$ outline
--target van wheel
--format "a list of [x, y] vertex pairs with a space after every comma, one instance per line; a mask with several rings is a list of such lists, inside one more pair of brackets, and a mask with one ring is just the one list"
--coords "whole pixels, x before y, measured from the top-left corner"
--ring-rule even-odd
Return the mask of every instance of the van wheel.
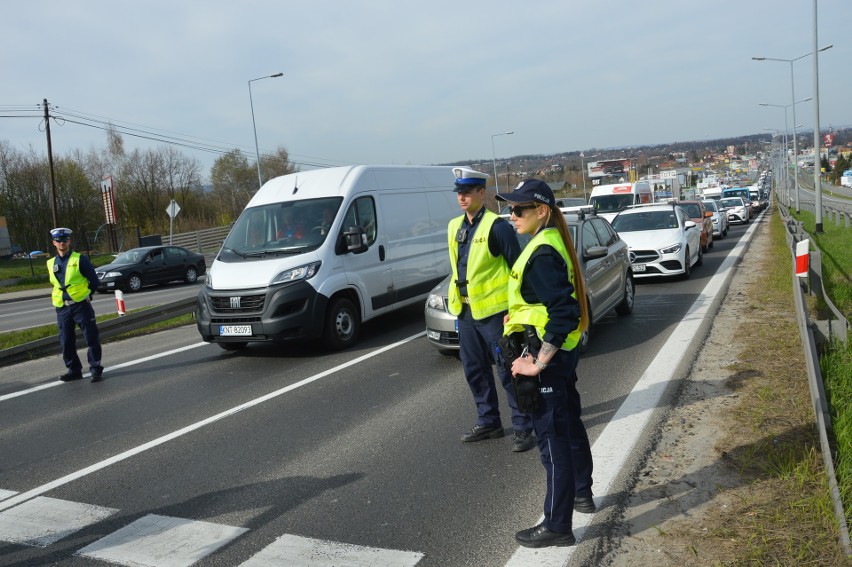
[[360, 332], [360, 315], [354, 304], [348, 299], [341, 297], [334, 300], [329, 306], [327, 311], [323, 337], [326, 345], [333, 350], [343, 350], [356, 343]]
[[632, 278], [628, 272], [625, 283], [624, 296], [622, 300], [615, 308], [616, 313], [620, 316], [625, 316], [631, 314], [633, 310], [635, 299], [635, 284]]

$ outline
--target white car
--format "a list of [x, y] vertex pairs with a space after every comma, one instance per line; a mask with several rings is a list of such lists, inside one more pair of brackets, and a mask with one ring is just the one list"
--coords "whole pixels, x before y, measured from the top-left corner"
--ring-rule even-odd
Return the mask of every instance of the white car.
[[674, 204], [638, 205], [620, 212], [611, 223], [613, 227], [628, 245], [634, 278], [661, 276], [679, 276], [689, 278], [693, 264], [699, 266], [703, 263], [703, 253], [701, 249], [701, 231], [681, 207]]
[[726, 210], [720, 207], [720, 205], [716, 200], [710, 199], [705, 199], [702, 202], [707, 210], [713, 213], [712, 220], [714, 239], [721, 239], [727, 235], [729, 225]]
[[750, 217], [750, 204], [745, 203], [741, 197], [727, 197], [720, 200], [720, 206], [727, 208], [728, 221], [735, 221], [744, 224], [748, 224]]

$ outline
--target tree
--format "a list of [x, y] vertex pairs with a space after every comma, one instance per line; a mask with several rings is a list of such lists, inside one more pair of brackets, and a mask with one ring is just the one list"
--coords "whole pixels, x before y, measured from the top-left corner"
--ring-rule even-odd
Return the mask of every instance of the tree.
[[239, 150], [236, 149], [216, 159], [211, 169], [212, 196], [220, 215], [219, 223], [226, 224], [234, 221], [257, 190], [257, 184], [256, 169]]

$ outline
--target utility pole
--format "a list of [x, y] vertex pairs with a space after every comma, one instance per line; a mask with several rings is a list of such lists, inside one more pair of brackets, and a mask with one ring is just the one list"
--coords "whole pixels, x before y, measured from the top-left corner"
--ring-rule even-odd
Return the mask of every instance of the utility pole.
[[43, 99], [44, 111], [45, 128], [47, 139], [48, 158], [49, 164], [51, 196], [52, 216], [53, 226], [54, 228], [59, 226], [57, 213], [57, 205], [54, 167], [52, 153], [52, 145], [50, 131], [50, 118], [47, 98]]

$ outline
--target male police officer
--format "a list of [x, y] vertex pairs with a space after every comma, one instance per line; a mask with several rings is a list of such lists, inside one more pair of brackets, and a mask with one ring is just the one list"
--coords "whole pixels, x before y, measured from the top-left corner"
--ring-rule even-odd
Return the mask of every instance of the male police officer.
[[68, 381], [82, 379], [82, 365], [77, 352], [76, 343], [75, 326], [79, 324], [88, 347], [88, 359], [91, 375], [91, 382], [98, 382], [102, 380], [103, 368], [101, 364], [102, 350], [94, 311], [91, 305], [91, 295], [97, 290], [98, 280], [95, 270], [88, 258], [72, 251], [70, 242], [72, 231], [67, 228], [54, 228], [50, 233], [58, 255], [46, 261], [50, 280], [53, 285], [52, 302], [56, 309], [60, 343], [67, 372], [58, 379]]
[[510, 374], [494, 355], [503, 330], [503, 318], [508, 308], [508, 283], [509, 269], [520, 253], [517, 237], [511, 225], [484, 206], [486, 193], [485, 186], [488, 175], [465, 168], [454, 168], [455, 188], [459, 204], [464, 214], [450, 221], [448, 228], [448, 239], [452, 273], [448, 296], [448, 310], [458, 318], [460, 355], [466, 377], [478, 410], [478, 420], [471, 430], [460, 438], [464, 442], [473, 442], [502, 437], [504, 433], [501, 420], [492, 364], [497, 359], [497, 373], [507, 393], [508, 402], [512, 411], [513, 439], [512, 451], [525, 452], [534, 446], [530, 417], [518, 410]]

